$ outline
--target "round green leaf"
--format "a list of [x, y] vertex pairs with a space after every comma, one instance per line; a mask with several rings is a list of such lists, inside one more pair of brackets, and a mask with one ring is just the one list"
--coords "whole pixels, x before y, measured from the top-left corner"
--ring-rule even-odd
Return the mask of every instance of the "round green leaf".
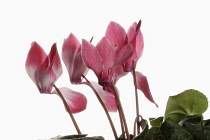
[[160, 126], [163, 121], [163, 117], [159, 117], [157, 118], [151, 118], [149, 119], [150, 123], [151, 126], [156, 127]]
[[178, 123], [181, 119], [187, 116], [197, 115], [201, 115], [207, 110], [208, 106], [208, 101], [205, 95], [202, 93], [196, 90], [190, 89], [191, 90], [187, 90], [179, 94], [174, 96], [170, 96], [167, 103], [165, 114], [165, 119], [170, 118], [176, 122]]

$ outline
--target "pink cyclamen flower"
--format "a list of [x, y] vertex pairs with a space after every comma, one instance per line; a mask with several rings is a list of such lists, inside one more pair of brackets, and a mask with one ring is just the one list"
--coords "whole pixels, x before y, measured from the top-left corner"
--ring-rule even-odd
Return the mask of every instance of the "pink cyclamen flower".
[[[126, 34], [126, 32], [122, 26], [115, 22], [110, 22], [107, 28], [106, 32], [106, 36], [114, 46], [122, 47], [128, 44], [132, 44], [132, 46], [134, 49], [132, 56], [124, 63], [123, 63], [122, 67], [118, 67], [115, 74], [114, 83], [116, 83], [119, 79], [127, 74], [127, 72], [133, 72], [135, 69], [138, 59], [142, 56], [144, 44], [143, 36], [141, 30], [140, 31], [141, 21], [137, 22], [139, 23], [134, 22], [129, 28], [127, 32]], [[146, 76], [139, 72], [135, 72], [136, 74], [136, 76], [137, 88], [142, 91], [146, 98], [157, 106], [151, 94]]]
[[82, 80], [82, 75], [85, 75], [87, 73], [88, 69], [84, 64], [82, 60], [81, 53], [81, 45], [77, 38], [71, 33], [64, 41], [62, 49], [62, 58], [65, 65], [68, 71], [70, 82], [73, 84], [77, 84], [81, 82]]
[[122, 47], [128, 44], [132, 44], [132, 46], [134, 50], [132, 55], [123, 65], [124, 71], [129, 72], [130, 72], [134, 69], [135, 69], [137, 61], [142, 55], [143, 49], [144, 44], [143, 37], [142, 33], [140, 29], [141, 23], [141, 21], [140, 20], [138, 24], [135, 22], [131, 25], [127, 32], [126, 34], [126, 32], [122, 26], [115, 22], [110, 22], [106, 30], [106, 36], [114, 46]]
[[40, 45], [38, 43], [34, 42], [31, 45], [31, 49], [29, 50], [25, 65], [26, 69], [27, 72], [29, 76], [33, 81], [36, 85], [40, 93], [51, 93], [53, 85], [60, 76], [62, 73], [62, 68], [61, 63], [57, 49], [56, 44], [53, 44], [51, 48], [50, 53], [47, 55]]
[[82, 57], [85, 64], [88, 68], [92, 69], [98, 78], [98, 83], [102, 86], [107, 87], [105, 86], [110, 86], [114, 76], [116, 68], [127, 60], [132, 55], [133, 51], [132, 45], [130, 44], [128, 44], [122, 47], [114, 47], [107, 37], [103, 37], [96, 46], [96, 47], [89, 42], [83, 39], [82, 44]]

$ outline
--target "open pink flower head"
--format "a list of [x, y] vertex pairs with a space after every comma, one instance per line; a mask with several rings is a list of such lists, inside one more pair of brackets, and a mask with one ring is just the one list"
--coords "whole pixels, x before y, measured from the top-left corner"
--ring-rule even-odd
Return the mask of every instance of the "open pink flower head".
[[82, 60], [81, 53], [81, 45], [77, 38], [71, 33], [64, 41], [62, 49], [62, 58], [65, 65], [68, 71], [69, 75], [70, 82], [73, 84], [77, 84], [81, 82], [82, 80], [82, 75], [85, 75], [87, 73], [88, 69], [84, 64]]
[[62, 73], [62, 68], [61, 63], [57, 50], [56, 44], [53, 44], [51, 48], [50, 53], [47, 55], [40, 45], [38, 43], [34, 42], [31, 45], [31, 49], [29, 50], [25, 65], [26, 69], [27, 72], [29, 76], [33, 81], [36, 85], [40, 92], [41, 93], [51, 93], [53, 85], [60, 76]]
[[108, 26], [105, 35], [106, 33], [106, 36], [114, 46], [118, 46], [120, 48], [128, 44], [132, 44], [132, 46], [134, 50], [132, 56], [123, 64], [124, 70], [124, 71], [131, 72], [136, 66], [137, 60], [141, 57], [143, 50], [144, 43], [143, 42], [143, 37], [142, 33], [140, 29], [141, 23], [141, 21], [140, 20], [138, 24], [135, 22], [133, 23], [128, 30], [127, 33], [125, 31], [123, 27], [117, 23], [112, 21], [113, 22], [110, 22]]
[[126, 61], [132, 54], [133, 52], [132, 45], [130, 44], [124, 46], [120, 48], [116, 47], [114, 47], [107, 37], [103, 37], [96, 46], [96, 47], [92, 45], [92, 44], [85, 40], [82, 41], [82, 57], [85, 64], [88, 68], [92, 69], [98, 78], [99, 84], [102, 86], [107, 87], [105, 86], [110, 86], [113, 79], [112, 79], [115, 72], [116, 67], [120, 65]]

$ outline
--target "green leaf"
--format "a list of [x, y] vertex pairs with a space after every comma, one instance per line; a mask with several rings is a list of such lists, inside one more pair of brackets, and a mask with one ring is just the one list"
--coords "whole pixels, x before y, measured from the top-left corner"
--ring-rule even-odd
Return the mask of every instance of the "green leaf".
[[148, 124], [146, 124], [146, 125], [141, 133], [132, 140], [144, 140], [146, 135], [148, 134]]
[[179, 94], [174, 96], [170, 96], [167, 103], [165, 114], [165, 119], [170, 118], [176, 122], [178, 123], [181, 119], [187, 116], [197, 115], [201, 115], [200, 116], [207, 110], [208, 106], [208, 101], [205, 95], [202, 93], [196, 90], [190, 89], [191, 90], [187, 90]]
[[164, 139], [161, 133], [160, 128], [161, 127], [151, 127], [148, 132], [148, 134], [147, 134], [145, 139], [148, 140], [164, 140]]
[[164, 121], [160, 128], [162, 134], [165, 140], [194, 140], [190, 133], [184, 128], [179, 125], [171, 119], [170, 118], [166, 120], [165, 119], [165, 123]]
[[204, 126], [197, 124], [193, 124], [189, 122], [187, 122], [182, 126], [186, 127], [186, 128], [191, 134], [195, 140], [210, 140], [210, 126]]
[[150, 123], [151, 126], [156, 127], [160, 126], [163, 121], [163, 117], [159, 117], [157, 118], [151, 118], [149, 119]]
[[179, 123], [179, 125], [183, 126], [182, 125], [186, 122], [189, 122], [195, 124], [201, 124], [202, 118], [202, 116], [199, 116], [196, 115], [192, 116], [188, 116], [183, 118]]
[[205, 121], [205, 126], [210, 126], [210, 119], [206, 120]]

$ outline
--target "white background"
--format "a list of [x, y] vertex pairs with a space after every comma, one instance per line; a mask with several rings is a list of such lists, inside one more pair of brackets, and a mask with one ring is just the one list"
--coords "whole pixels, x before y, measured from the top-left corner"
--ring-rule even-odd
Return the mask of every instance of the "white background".
[[[56, 42], [60, 54], [63, 41], [72, 31], [79, 40], [85, 39], [89, 40], [94, 35], [93, 44], [96, 44], [100, 38], [104, 35], [106, 28], [110, 21], [115, 21], [122, 25], [126, 30], [134, 21], [138, 22], [141, 18], [142, 22], [141, 29], [143, 33], [145, 42], [144, 54], [138, 63], [137, 70], [142, 72], [147, 76], [153, 96], [160, 108], [147, 101], [140, 91], [140, 112], [144, 118], [164, 116], [164, 111], [168, 96], [177, 94], [187, 89], [196, 89], [204, 93], [210, 99], [210, 39], [210, 5], [205, 1], [185, 1], [181, 0], [171, 1], [130, 1], [119, 1], [115, 0], [97, 1], [90, 0], [64, 1], [63, 0], [57, 1], [52, 0], [46, 1], [19, 1], [10, 1], [0, 2], [0, 60], [1, 67], [0, 78], [1, 82], [0, 91], [0, 139], [35, 140], [49, 138], [54, 136], [61, 135], [75, 134], [76, 132], [68, 115], [65, 111], [61, 101], [56, 95], [49, 95], [39, 94], [35, 85], [28, 76], [25, 71], [25, 60], [32, 41], [37, 41], [48, 53], [52, 44]], [[102, 135], [108, 140], [114, 139], [112, 132], [104, 113], [92, 92], [87, 86], [81, 86], [71, 85], [69, 81], [67, 72], [63, 64], [64, 73], [57, 82], [57, 87], [67, 86], [85, 94], [89, 100], [87, 108], [84, 112], [74, 115], [82, 132], [92, 135]], [[120, 80], [117, 86], [121, 93], [121, 97], [129, 126], [130, 132], [132, 132], [134, 116], [135, 116], [134, 93], [131, 74]], [[119, 121], [117, 113], [111, 113], [119, 135], [120, 133]], [[96, 80], [95, 75], [90, 71], [87, 77], [91, 80]], [[210, 117], [210, 108], [204, 115], [206, 119]]]

